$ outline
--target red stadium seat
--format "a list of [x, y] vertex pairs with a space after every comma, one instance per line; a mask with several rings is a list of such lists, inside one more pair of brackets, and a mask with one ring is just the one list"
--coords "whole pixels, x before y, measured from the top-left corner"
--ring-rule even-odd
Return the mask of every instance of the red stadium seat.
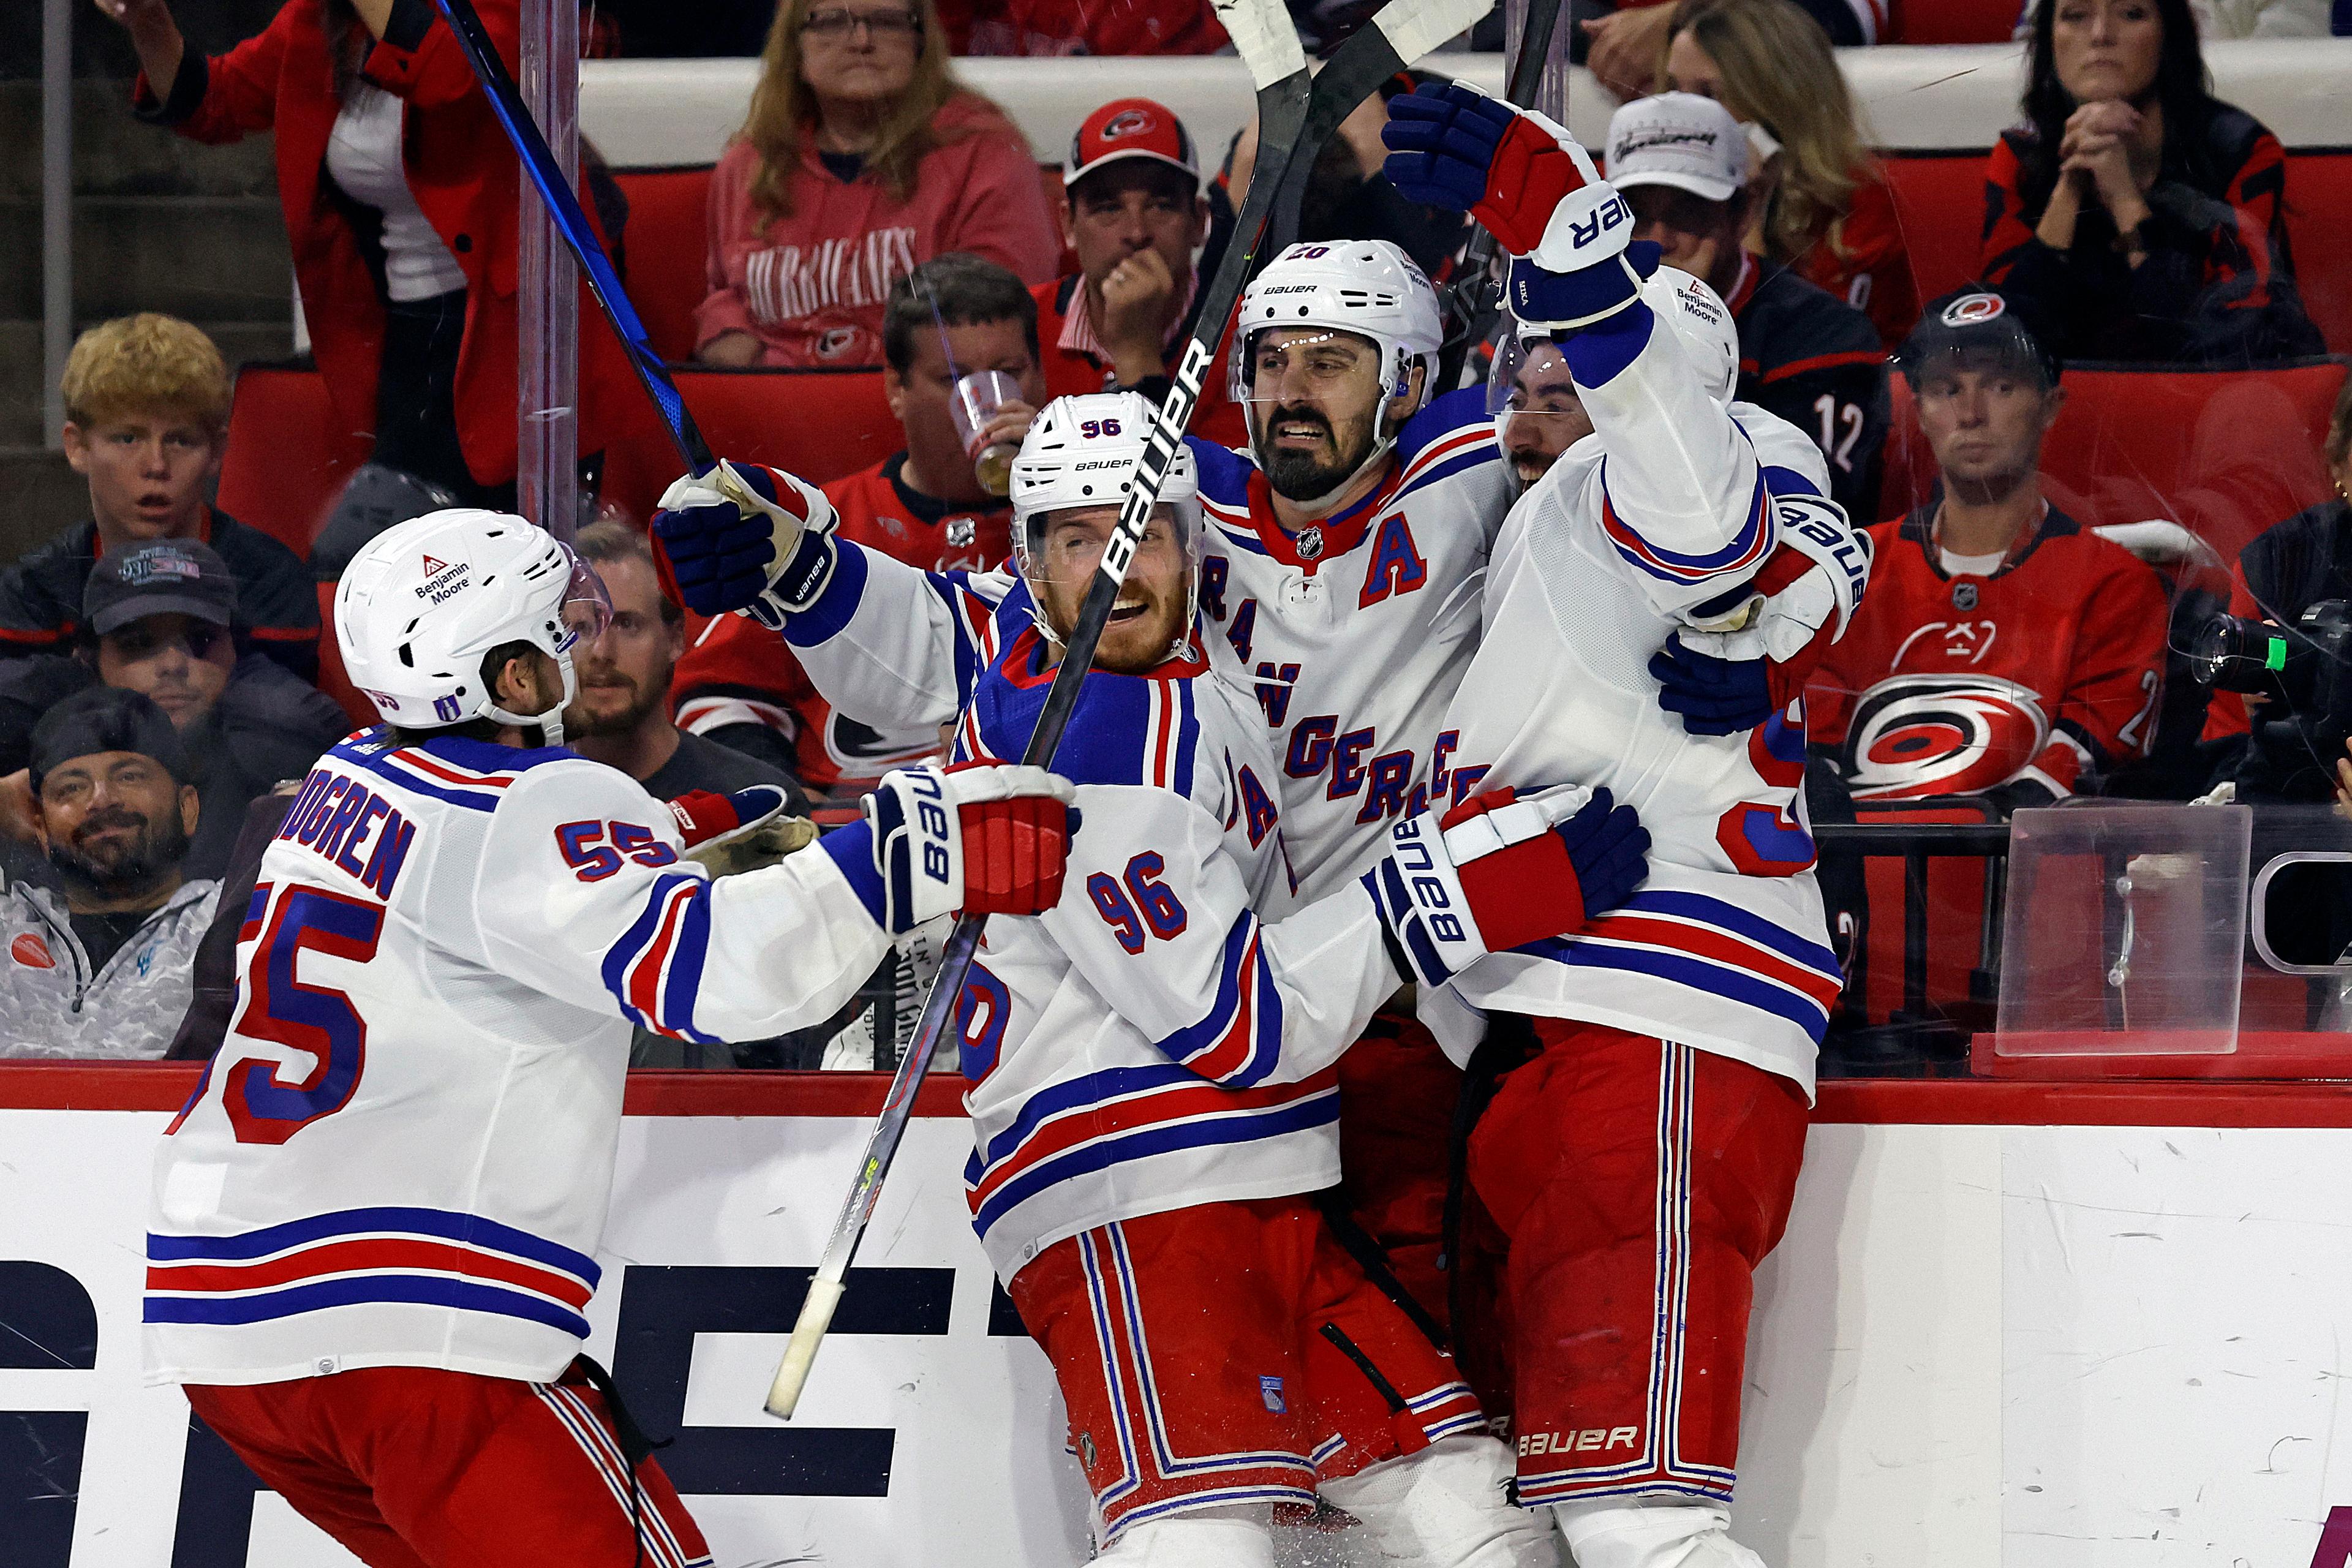
[[706, 167], [616, 171], [614, 176], [630, 203], [625, 236], [626, 289], [656, 352], [667, 361], [690, 360], [694, 347], [693, 312], [706, 296], [707, 201], [712, 169]]
[[371, 438], [363, 433], [339, 432], [323, 381], [315, 370], [274, 364], [242, 366], [236, 376], [229, 432], [217, 492], [218, 505], [232, 517], [273, 535], [299, 554], [306, 554], [347, 474], [362, 461]]
[[2333, 353], [2352, 354], [2352, 248], [2343, 237], [2352, 231], [2352, 152], [2289, 153], [2287, 226], [2300, 291], [2307, 310]]
[[1986, 157], [1979, 153], [1933, 153], [1915, 155], [1895, 153], [1880, 154], [1894, 197], [1906, 248], [1922, 303], [1975, 279], [1980, 252]]
[[1893, 0], [1887, 37], [1880, 41], [1892, 44], [1926, 45], [1999, 43], [2010, 40], [2021, 10], [2015, 0]]
[[[756, 371], [681, 370], [676, 374], [681, 392], [711, 450], [724, 456], [765, 462], [819, 484], [870, 466], [901, 447], [901, 432], [884, 398], [880, 371]], [[635, 431], [608, 452], [604, 497], [639, 521], [649, 517], [663, 489], [681, 470], [667, 437], [649, 429]]]
[[[2252, 535], [2331, 493], [2319, 452], [2335, 397], [2347, 372], [2345, 361], [2331, 360], [2258, 372], [2070, 369], [2063, 376], [2068, 402], [2043, 448], [2042, 471], [2051, 500], [2089, 525], [2166, 519], [2184, 523], [2230, 560]], [[1936, 475], [1933, 458], [1916, 422], [1908, 384], [1899, 374], [1891, 378], [1894, 405], [1880, 512], [1895, 517], [1927, 496]]]

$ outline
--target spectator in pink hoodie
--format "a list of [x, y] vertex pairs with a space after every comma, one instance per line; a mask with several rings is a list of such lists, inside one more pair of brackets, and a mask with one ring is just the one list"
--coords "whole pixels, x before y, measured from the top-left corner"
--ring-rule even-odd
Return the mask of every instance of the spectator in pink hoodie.
[[892, 282], [922, 262], [948, 251], [970, 251], [1006, 267], [1034, 286], [1055, 277], [1060, 244], [1033, 154], [1018, 130], [988, 100], [957, 86], [949, 71], [949, 41], [930, 0], [785, 0], [774, 16], [746, 125], [719, 162], [709, 193], [709, 295], [697, 312], [698, 356], [707, 364], [789, 368], [879, 365], [883, 309]]

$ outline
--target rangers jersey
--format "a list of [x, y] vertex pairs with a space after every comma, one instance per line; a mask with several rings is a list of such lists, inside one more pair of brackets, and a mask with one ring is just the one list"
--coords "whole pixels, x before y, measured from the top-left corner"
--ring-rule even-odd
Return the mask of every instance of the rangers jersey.
[[1754, 731], [1720, 738], [1692, 735], [1662, 707], [1647, 662], [1676, 628], [1736, 609], [1775, 554], [1780, 528], [1846, 529], [1826, 489], [1821, 456], [1802, 432], [1753, 405], [1734, 405], [1729, 416], [1710, 400], [1669, 333], [1637, 302], [1648, 334], [1632, 358], [1597, 367], [1585, 337], [1567, 345], [1594, 434], [1573, 445], [1509, 514], [1486, 583], [1484, 637], [1447, 721], [1460, 738], [1452, 767], [1477, 788], [1575, 782], [1607, 788], [1637, 809], [1652, 837], [1649, 879], [1629, 902], [1575, 935], [1494, 954], [1449, 986], [1476, 1006], [1610, 1025], [1721, 1053], [1812, 1086], [1814, 1057], [1843, 979], [1826, 935], [1802, 795], [1806, 736], [1801, 700]]
[[1857, 799], [1976, 792], [2024, 774], [2060, 796], [2073, 792], [2100, 770], [2148, 754], [2160, 706], [2168, 609], [2167, 592], [2155, 569], [2053, 507], [1991, 574], [1947, 572], [1935, 540], [1933, 506], [1870, 530], [1876, 545], [1867, 595], [1848, 634], [1827, 656], [1806, 693], [1815, 739], [1834, 748]]
[[[1073, 839], [1064, 901], [1042, 918], [992, 921], [956, 1015], [976, 1147], [965, 1174], [976, 1231], [1004, 1279], [1055, 1241], [1111, 1222], [1197, 1204], [1314, 1192], [1339, 1180], [1337, 1059], [1399, 984], [1371, 896], [1358, 884], [1293, 913], [1269, 743], [1251, 698], [1214, 675], [1196, 639], [1192, 655], [1137, 677], [1090, 671], [1055, 762], [1075, 784], [1085, 827]], [[1001, 648], [958, 725], [960, 755], [1018, 756], [1051, 686], [1025, 584], [1016, 584], [990, 616], [982, 641]]]
[[[728, 741], [722, 732], [748, 723], [772, 731], [790, 758], [789, 769], [811, 794], [854, 799], [889, 769], [929, 760], [940, 751], [937, 724], [877, 729], [835, 710], [813, 685], [780, 636], [746, 616], [720, 616], [695, 637], [675, 668], [676, 721], [689, 732]], [[956, 507], [911, 489], [902, 478], [907, 455], [903, 450], [884, 462], [821, 487], [838, 514], [837, 535], [920, 568], [974, 572], [1004, 561], [1009, 552], [1010, 505], [978, 509]]]
[[[1461, 794], [1451, 764], [1456, 743], [1444, 717], [1478, 640], [1480, 591], [1490, 545], [1517, 489], [1477, 390], [1441, 396], [1405, 426], [1382, 483], [1359, 504], [1290, 535], [1275, 520], [1265, 482], [1248, 456], [1192, 440], [1205, 518], [1200, 598], [1210, 661], [1255, 697], [1276, 748], [1280, 802], [1299, 890], [1310, 899], [1345, 885], [1382, 850], [1386, 827], [1413, 809]], [[843, 709], [877, 726], [949, 722], [982, 667], [978, 630], [1013, 584], [1004, 572], [957, 581], [914, 573], [873, 552], [847, 550], [815, 605], [791, 618], [784, 634], [815, 686]]]
[[242, 1385], [384, 1365], [436, 1367], [543, 1383], [558, 1376], [586, 1338], [633, 1025], [692, 1040], [754, 1039], [824, 1021], [888, 952], [867, 833], [849, 827], [774, 867], [716, 881], [687, 860], [671, 815], [622, 773], [560, 748], [520, 750], [446, 735], [406, 748], [368, 731], [334, 746], [310, 773], [266, 854], [237, 938], [237, 996], [226, 1040], [163, 1141], [154, 1164], [144, 1313], [150, 1380]]

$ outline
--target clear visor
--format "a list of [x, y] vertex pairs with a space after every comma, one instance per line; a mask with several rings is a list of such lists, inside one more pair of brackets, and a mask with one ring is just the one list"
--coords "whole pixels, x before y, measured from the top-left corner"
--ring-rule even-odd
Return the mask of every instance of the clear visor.
[[1372, 340], [1349, 331], [1315, 326], [1284, 327], [1276, 325], [1236, 336], [1229, 364], [1229, 394], [1235, 404], [1313, 405], [1328, 409], [1345, 410], [1371, 392], [1376, 395], [1396, 390], [1387, 386], [1381, 350]]
[[1563, 448], [1591, 430], [1568, 366], [1558, 347], [1543, 338], [1522, 343], [1514, 331], [1506, 330], [1496, 342], [1486, 383], [1486, 411], [1495, 417], [1498, 439], [1507, 438], [1516, 423], [1526, 421], [1526, 428]]
[[586, 643], [593, 643], [612, 623], [612, 606], [608, 592], [593, 568], [571, 551], [570, 547], [558, 542], [557, 546], [570, 562], [571, 568], [561, 611], [563, 636], [558, 652], [569, 653]]
[[[1040, 627], [1056, 643], [1064, 642], [1115, 532], [1119, 508], [1107, 505], [1062, 509], [1035, 514], [1014, 535], [1015, 563], [1038, 607]], [[1168, 629], [1171, 648], [1181, 647], [1189, 636], [1195, 590], [1200, 539], [1198, 502], [1161, 503], [1156, 507], [1123, 578], [1118, 605], [1127, 616], [1143, 613], [1173, 618]]]

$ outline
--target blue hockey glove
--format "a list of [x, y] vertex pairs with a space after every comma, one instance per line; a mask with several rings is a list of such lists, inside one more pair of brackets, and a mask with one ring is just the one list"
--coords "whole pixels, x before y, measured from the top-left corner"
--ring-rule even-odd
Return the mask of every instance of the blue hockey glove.
[[722, 460], [714, 470], [676, 480], [663, 496], [653, 523], [687, 607], [705, 616], [743, 610], [771, 627], [780, 627], [786, 616], [814, 602], [830, 578], [836, 552], [831, 535], [836, 513], [822, 492], [788, 474], [756, 464], [735, 465]]
[[1649, 662], [1649, 673], [1661, 683], [1660, 707], [1681, 717], [1687, 733], [1723, 737], [1763, 725], [1780, 707], [1773, 700], [1770, 662], [1768, 658], [1727, 659], [1685, 647], [1677, 631]]

